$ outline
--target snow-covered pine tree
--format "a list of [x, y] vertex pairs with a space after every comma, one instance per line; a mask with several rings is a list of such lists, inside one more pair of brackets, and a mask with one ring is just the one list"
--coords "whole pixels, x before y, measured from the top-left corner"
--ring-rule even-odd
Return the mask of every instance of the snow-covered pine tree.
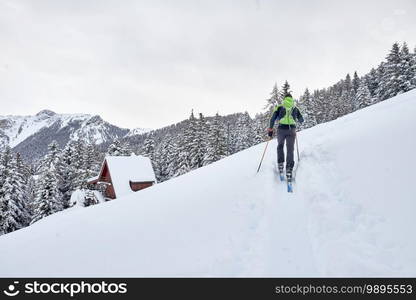
[[42, 161], [41, 162], [40, 172], [42, 172], [49, 169], [51, 165], [57, 165], [59, 160], [61, 151], [60, 151], [58, 143], [54, 141], [48, 145], [48, 151], [46, 155]]
[[[237, 122], [233, 125], [232, 122], [228, 121], [227, 122], [223, 124], [223, 126], [226, 142], [226, 152], [227, 156], [233, 154], [237, 152], [237, 148], [238, 130]], [[209, 137], [209, 131], [208, 133], [207, 137], [208, 135]], [[237, 120], [238, 122], [238, 117]]]
[[[186, 165], [190, 170], [198, 168], [198, 162], [197, 155], [199, 155], [200, 150], [198, 149], [197, 136], [198, 134], [197, 121], [192, 110], [191, 114], [187, 123], [184, 133], [183, 140], [181, 144], [182, 149], [180, 155], [181, 160], [187, 159]], [[181, 162], [181, 166], [184, 166], [186, 164], [183, 162]], [[181, 155], [184, 152], [186, 152], [186, 155]]]
[[173, 159], [172, 150], [173, 137], [168, 132], [163, 138], [161, 142], [155, 151], [155, 164], [158, 166], [155, 168], [155, 172], [158, 182], [162, 182], [169, 179], [173, 172], [170, 170], [171, 164], [171, 160]]
[[12, 159], [12, 152], [10, 147], [8, 146], [6, 146], [4, 150], [1, 152], [0, 153], [0, 190], [3, 185], [5, 181], [7, 176], [7, 172], [8, 166], [10, 162]]
[[354, 97], [357, 92], [360, 84], [361, 79], [359, 77], [356, 71], [355, 71], [353, 75], [352, 86], [354, 95]]
[[285, 82], [282, 87], [281, 89], [280, 96], [281, 94], [281, 99], [283, 99], [287, 93], [292, 93], [290, 87], [290, 83], [289, 85], [288, 81], [285, 81]]
[[175, 177], [176, 173], [177, 173], [180, 159], [180, 150], [181, 150], [180, 146], [180, 142], [178, 141], [181, 137], [181, 135], [177, 136], [175, 137], [177, 138], [172, 138], [170, 145], [170, 152], [171, 150], [170, 156], [167, 156], [167, 167], [168, 173], [167, 177], [170, 178]]
[[156, 150], [155, 142], [152, 136], [150, 135], [149, 135], [144, 142], [143, 146], [142, 147], [139, 152], [141, 156], [142, 155], [149, 158], [151, 161], [152, 166], [155, 173], [158, 178], [157, 179], [159, 180], [159, 174], [161, 173], [160, 168], [160, 163], [161, 165], [160, 159]]
[[76, 169], [74, 170], [76, 175], [73, 182], [73, 186], [74, 190], [77, 189], [81, 189], [86, 187], [86, 181], [90, 176], [87, 175], [86, 170], [85, 162], [84, 158], [87, 146], [85, 142], [84, 142], [80, 140], [74, 142], [74, 145], [75, 155], [77, 158], [73, 165]]
[[127, 143], [123, 143], [118, 139], [117, 139], [108, 147], [107, 154], [107, 155], [112, 156], [129, 156], [133, 153], [132, 152], [129, 145]]
[[143, 156], [147, 157], [152, 161], [154, 161], [155, 153], [155, 142], [152, 136], [148, 136], [145, 141], [143, 145], [142, 149], [140, 152]]
[[412, 55], [413, 59], [412, 60], [412, 66], [413, 74], [412, 87], [416, 88], [416, 48], [415, 46], [414, 51]]
[[394, 43], [390, 52], [386, 58], [386, 62], [380, 65], [379, 70], [380, 81], [376, 92], [377, 96], [380, 100], [384, 100], [395, 96], [402, 92], [400, 86], [400, 78], [401, 74], [400, 63], [401, 63], [400, 48], [398, 43]]
[[237, 126], [236, 133], [237, 133], [236, 140], [235, 148], [236, 152], [244, 150], [250, 147], [254, 144], [254, 137], [255, 137], [253, 128], [252, 121], [247, 111], [245, 113], [240, 115], [237, 122]]
[[26, 203], [25, 184], [23, 179], [23, 175], [17, 167], [17, 157], [13, 157], [9, 162], [7, 166], [4, 170], [5, 180], [0, 191], [0, 233], [8, 233], [26, 226], [28, 221], [29, 217], [26, 207]]
[[81, 175], [82, 159], [81, 153], [79, 152], [80, 148], [77, 141], [69, 141], [63, 150], [60, 157], [59, 162], [55, 167], [57, 171], [58, 184], [58, 188], [62, 195], [62, 200], [63, 208], [67, 208], [70, 204], [69, 202], [73, 191], [77, 188], [78, 184], [82, 179], [80, 180]]
[[265, 141], [266, 137], [265, 132], [266, 134], [266, 126], [264, 126], [263, 117], [263, 115], [261, 114], [257, 114], [254, 119], [253, 121], [254, 139], [254, 145], [256, 145]]
[[176, 143], [177, 157], [175, 160], [175, 172], [174, 177], [176, 177], [185, 174], [191, 170], [191, 168], [189, 164], [189, 150], [188, 146], [186, 142], [188, 137], [183, 134], [181, 139], [180, 137]]
[[57, 172], [54, 164], [51, 164], [48, 170], [43, 173], [40, 178], [37, 185], [37, 192], [36, 197], [34, 203], [34, 208], [33, 217], [31, 223], [32, 224], [45, 217], [62, 210], [63, 208], [62, 200], [62, 196], [58, 188]]
[[[272, 91], [270, 94], [270, 98], [266, 99], [266, 104], [264, 107], [264, 111], [258, 116], [257, 117], [261, 123], [261, 127], [263, 127], [263, 131], [268, 127], [269, 123], [269, 121], [275, 109], [278, 105], [282, 103], [282, 96], [277, 86], [277, 82], [273, 87]], [[229, 143], [230, 148], [228, 154], [231, 154], [236, 152], [235, 148], [236, 138], [237, 136], [235, 130], [234, 131], [230, 131], [230, 136], [228, 137]], [[256, 135], [261, 137], [263, 133], [258, 132]], [[260, 127], [260, 123], [258, 126]]]
[[[330, 110], [328, 98], [326, 94], [325, 93], [325, 89], [321, 90], [315, 90], [313, 94], [312, 109], [314, 113], [316, 120], [318, 124], [325, 122], [328, 120], [328, 113]], [[330, 102], [333, 103], [333, 101]]]
[[414, 55], [410, 52], [408, 47], [406, 43], [404, 42], [401, 48], [400, 53], [400, 67], [399, 65], [400, 71], [399, 81], [400, 83], [400, 92], [406, 92], [416, 87], [414, 84], [415, 72], [415, 66], [413, 65], [414, 61], [413, 57]]
[[309, 91], [307, 87], [304, 93], [300, 98], [299, 104], [298, 105], [304, 119], [304, 122], [301, 126], [302, 129], [304, 129], [312, 127], [316, 125], [317, 124], [316, 119], [314, 113], [314, 106], [312, 102], [313, 101], [312, 96]]
[[353, 87], [350, 75], [348, 73], [343, 83], [341, 95], [340, 100], [340, 107], [339, 114], [337, 117], [343, 116], [352, 112], [353, 112], [354, 108], [354, 94]]
[[89, 143], [83, 143], [83, 146], [81, 147], [82, 151], [80, 154], [82, 159], [81, 163], [82, 162], [79, 174], [79, 179], [77, 183], [77, 188], [85, 189], [88, 188], [93, 188], [87, 184], [88, 179], [92, 178], [92, 177], [96, 176], [99, 171], [102, 159], [98, 153], [95, 146]]
[[361, 81], [361, 82], [356, 94], [355, 109], [360, 109], [368, 106], [372, 104], [372, 99], [371, 94], [367, 85], [365, 81]]
[[24, 200], [25, 215], [26, 219], [24, 222], [25, 226], [29, 225], [31, 218], [30, 213], [31, 215], [30, 204], [34, 198], [33, 194], [34, 192], [34, 181], [31, 166], [25, 163], [22, 158], [20, 153], [16, 153], [15, 158], [16, 163], [15, 172], [16, 176], [18, 176], [22, 184], [23, 202]]
[[368, 88], [370, 92], [372, 98], [376, 97], [376, 91], [378, 87], [379, 82], [378, 79], [377, 70], [374, 68], [372, 68], [368, 74], [364, 77]]
[[227, 143], [225, 134], [223, 126], [221, 123], [219, 114], [217, 113], [210, 125], [210, 129], [208, 135], [208, 142], [206, 155], [204, 161], [204, 166], [224, 158], [227, 154]]
[[25, 188], [27, 202], [26, 203], [26, 208], [28, 215], [28, 219], [27, 224], [29, 224], [33, 217], [34, 207], [34, 201], [36, 197], [36, 181], [34, 177], [30, 176], [27, 181], [26, 186], [26, 190]]
[[264, 108], [265, 111], [270, 112], [278, 105], [281, 104], [282, 100], [282, 97], [278, 89], [277, 84], [278, 83], [275, 83], [272, 90], [270, 94], [270, 98], [266, 99], [266, 104]]
[[203, 166], [204, 158], [206, 151], [206, 139], [208, 130], [206, 121], [202, 113], [200, 113], [198, 118], [195, 122], [196, 129], [190, 149], [190, 160], [191, 168], [199, 168]]

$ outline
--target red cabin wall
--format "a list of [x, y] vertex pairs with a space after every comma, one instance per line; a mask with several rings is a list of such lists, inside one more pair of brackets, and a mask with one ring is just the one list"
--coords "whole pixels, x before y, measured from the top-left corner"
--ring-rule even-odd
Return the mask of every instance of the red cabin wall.
[[109, 185], [106, 187], [105, 194], [105, 195], [107, 198], [114, 199], [116, 198], [115, 191], [113, 185]]

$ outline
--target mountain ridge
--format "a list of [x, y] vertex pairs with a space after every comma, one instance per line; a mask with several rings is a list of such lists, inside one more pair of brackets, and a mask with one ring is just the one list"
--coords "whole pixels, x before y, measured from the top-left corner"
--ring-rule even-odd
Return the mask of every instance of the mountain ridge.
[[50, 110], [47, 109], [39, 111], [36, 115], [12, 115], [0, 116], [0, 149], [9, 146], [25, 158], [31, 161], [42, 157], [46, 153], [48, 144], [55, 139], [62, 148], [71, 140], [85, 139], [96, 145], [110, 143], [116, 139], [142, 134], [150, 130], [140, 128], [130, 129], [119, 127], [108, 122], [98, 115], [77, 113], [73, 114], [57, 113]]

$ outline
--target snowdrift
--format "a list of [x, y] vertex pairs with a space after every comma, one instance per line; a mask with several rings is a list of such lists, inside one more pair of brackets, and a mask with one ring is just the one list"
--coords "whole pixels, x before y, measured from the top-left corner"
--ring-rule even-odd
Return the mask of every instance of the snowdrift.
[[329, 123], [322, 124], [299, 134], [301, 157], [294, 194], [287, 194], [285, 185], [279, 182], [275, 172], [276, 142], [270, 143], [261, 171], [255, 174], [265, 144], [261, 144], [203, 168], [121, 199], [91, 207], [64, 211], [44, 219], [27, 228], [0, 237], [0, 276], [14, 277], [95, 276], [365, 276], [416, 276], [416, 239], [413, 231], [416, 226], [416, 193], [413, 172], [416, 168], [415, 147], [416, 89]]

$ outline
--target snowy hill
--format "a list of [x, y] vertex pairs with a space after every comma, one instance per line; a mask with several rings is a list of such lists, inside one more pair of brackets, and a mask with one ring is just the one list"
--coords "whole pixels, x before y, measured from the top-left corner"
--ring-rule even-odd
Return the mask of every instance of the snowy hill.
[[114, 139], [146, 132], [147, 130], [134, 129], [132, 130], [120, 128], [105, 121], [98, 115], [78, 114], [57, 114], [48, 110], [44, 110], [33, 116], [0, 116], [0, 148], [8, 145], [18, 151], [25, 157], [32, 160], [41, 157], [46, 153], [47, 145], [54, 140], [58, 141], [59, 145], [63, 146], [70, 140], [75, 140], [82, 139], [87, 140], [95, 144], [99, 144], [112, 142]]
[[275, 173], [276, 147], [275, 139], [271, 144], [260, 172], [256, 175], [256, 169], [265, 144], [261, 144], [200, 169], [118, 200], [83, 209], [71, 209], [48, 217], [31, 226], [0, 237], [0, 276], [14, 277], [63, 276], [294, 276], [416, 276], [416, 240], [414, 236], [416, 203], [413, 171], [416, 167], [414, 152], [416, 146], [414, 117], [416, 113], [416, 89], [409, 92], [328, 123], [304, 131], [299, 134], [301, 160], [294, 194], [288, 194], [283, 184], [278, 181]]

